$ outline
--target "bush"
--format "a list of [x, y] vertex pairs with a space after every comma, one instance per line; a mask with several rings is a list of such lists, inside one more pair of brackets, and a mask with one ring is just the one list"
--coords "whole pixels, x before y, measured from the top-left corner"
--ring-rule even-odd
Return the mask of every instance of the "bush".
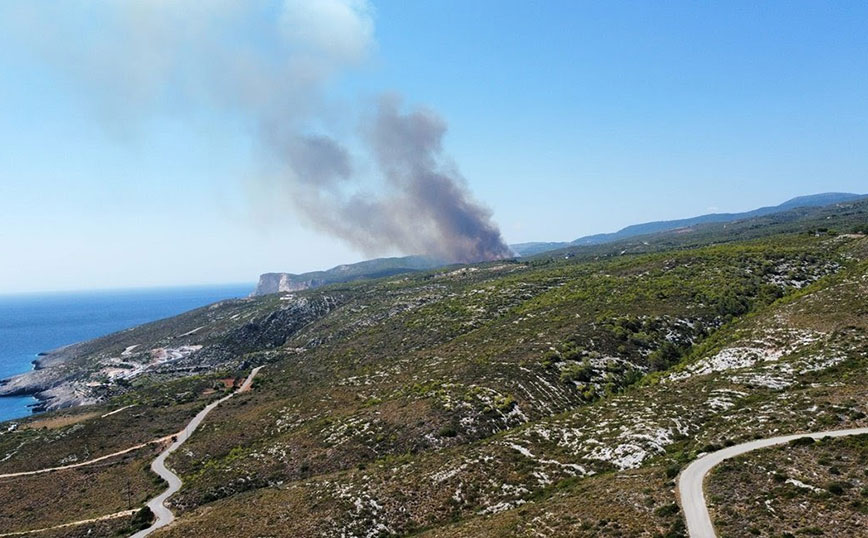
[[665, 505], [655, 509], [654, 514], [659, 517], [669, 517], [674, 515], [679, 512], [679, 508], [677, 504], [671, 503], [672, 504]]
[[709, 443], [700, 448], [700, 452], [708, 453], [715, 452], [721, 449], [721, 446], [713, 443]]
[[648, 359], [650, 363], [651, 368], [656, 371], [661, 371], [666, 369], [679, 361], [682, 354], [682, 350], [672, 342], [666, 341], [656, 350], [650, 354]]
[[154, 519], [154, 515], [149, 507], [145, 506], [133, 515], [128, 527], [128, 531], [135, 532], [149, 527]]
[[717, 312], [722, 316], [731, 316], [736, 317], [744, 314], [749, 311], [751, 306], [749, 301], [746, 297], [738, 295], [730, 291], [721, 297], [716, 302]]
[[838, 482], [833, 482], [828, 484], [826, 489], [831, 493], [835, 495], [842, 495], [845, 490], [845, 484]]
[[458, 433], [455, 427], [451, 425], [447, 425], [440, 429], [438, 433], [440, 437], [457, 437]]
[[550, 367], [554, 364], [562, 361], [562, 358], [558, 352], [554, 351], [550, 351], [545, 354], [542, 362], [544, 367]]
[[574, 381], [583, 382], [587, 382], [592, 379], [594, 371], [587, 359], [580, 363], [570, 364], [563, 368], [560, 375], [560, 380], [565, 383], [569, 383]]

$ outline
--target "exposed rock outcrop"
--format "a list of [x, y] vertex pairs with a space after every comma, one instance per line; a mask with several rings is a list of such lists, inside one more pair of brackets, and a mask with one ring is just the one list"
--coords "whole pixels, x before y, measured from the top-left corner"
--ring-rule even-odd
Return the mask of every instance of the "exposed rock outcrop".
[[266, 273], [261, 275], [252, 296], [257, 296], [285, 292], [293, 292], [323, 286], [328, 284], [378, 278], [404, 273], [430, 269], [446, 265], [443, 260], [424, 256], [409, 256], [392, 258], [380, 258], [357, 263], [340, 265], [325, 271], [319, 271], [300, 274], [284, 273]]
[[295, 275], [288, 273], [265, 273], [260, 276], [258, 284], [252, 295], [257, 296], [283, 292], [290, 292], [299, 291], [320, 286], [324, 284], [323, 280], [312, 279], [304, 280], [299, 275]]
[[40, 400], [33, 410], [43, 411], [96, 403], [128, 389], [132, 379], [145, 375], [157, 375], [170, 378], [221, 368], [248, 368], [242, 364], [246, 352], [281, 347], [288, 338], [307, 325], [326, 315], [339, 304], [339, 297], [323, 296], [312, 298], [288, 296], [281, 298], [277, 310], [270, 298], [223, 301], [174, 317], [118, 332], [97, 339], [68, 346], [42, 354], [34, 363], [35, 369], [0, 381], [0, 396], [31, 395]]

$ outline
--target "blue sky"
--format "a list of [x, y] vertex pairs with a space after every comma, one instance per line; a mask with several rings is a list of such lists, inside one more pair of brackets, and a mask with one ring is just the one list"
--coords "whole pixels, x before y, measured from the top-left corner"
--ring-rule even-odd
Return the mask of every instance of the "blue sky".
[[[543, 2], [442, 0], [437, 2], [375, 1], [362, 6], [374, 29], [363, 61], [345, 62], [322, 90], [333, 103], [324, 121], [340, 132], [353, 132], [351, 116], [370, 99], [384, 91], [400, 93], [408, 104], [431, 107], [449, 124], [444, 144], [476, 199], [490, 208], [507, 241], [568, 240], [644, 221], [683, 217], [711, 211], [737, 211], [778, 203], [794, 196], [825, 191], [868, 192], [868, 5], [862, 2]], [[71, 72], [78, 57], [51, 57], [26, 38], [0, 38], [0, 246], [5, 262], [0, 269], [0, 292], [251, 281], [262, 271], [302, 272], [363, 259], [364, 255], [312, 226], [254, 177], [263, 173], [261, 153], [243, 114], [232, 108], [204, 105], [166, 83], [155, 101], [123, 101], [123, 112], [99, 94], [103, 73], [90, 73], [87, 84]], [[221, 47], [259, 38], [262, 20], [220, 34]], [[91, 24], [78, 2], [55, 3], [58, 12]], [[60, 46], [88, 52], [74, 31], [54, 36]], [[101, 24], [92, 24], [93, 39], [113, 34]], [[268, 58], [280, 62], [279, 50]]]

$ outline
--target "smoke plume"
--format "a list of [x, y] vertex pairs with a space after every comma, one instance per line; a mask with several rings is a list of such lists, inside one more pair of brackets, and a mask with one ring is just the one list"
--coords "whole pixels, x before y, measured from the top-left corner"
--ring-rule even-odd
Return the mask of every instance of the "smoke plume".
[[384, 180], [383, 188], [377, 193], [358, 193], [345, 197], [332, 185], [352, 178], [347, 152], [333, 139], [303, 139], [299, 144], [305, 147], [304, 151], [288, 152], [292, 168], [304, 178], [316, 178], [313, 183], [304, 182], [305, 189], [295, 198], [298, 209], [320, 228], [357, 246], [366, 252], [373, 253], [395, 248], [403, 252], [425, 253], [453, 261], [470, 262], [503, 258], [511, 255], [488, 211], [473, 201], [461, 176], [443, 157], [441, 143], [447, 125], [431, 111], [402, 112], [399, 97], [385, 95], [380, 100], [374, 115], [363, 127], [364, 141]]
[[[349, 136], [339, 123], [330, 90], [342, 75], [363, 65], [374, 47], [372, 10], [365, 0], [154, 0], [149, 2], [68, 0], [64, 2], [9, 0], [0, 5], [0, 30], [80, 84], [85, 95], [96, 98], [96, 111], [111, 128], [141, 121], [150, 113], [183, 115], [203, 110], [217, 111], [249, 127], [255, 143], [277, 172], [268, 174], [274, 192], [289, 193], [287, 203], [307, 222], [370, 255], [398, 250], [410, 254], [427, 254], [451, 261], [471, 262], [512, 256], [488, 210], [474, 200], [456, 167], [442, 152], [446, 123], [430, 109], [404, 109], [400, 96], [385, 94], [355, 119], [357, 136]], [[369, 169], [377, 172], [373, 181], [366, 176]]]

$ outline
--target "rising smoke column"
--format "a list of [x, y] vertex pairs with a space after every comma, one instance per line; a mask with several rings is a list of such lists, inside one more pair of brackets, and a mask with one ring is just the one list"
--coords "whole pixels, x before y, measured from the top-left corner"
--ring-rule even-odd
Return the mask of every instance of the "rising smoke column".
[[433, 112], [421, 109], [402, 113], [400, 98], [393, 94], [381, 97], [374, 113], [362, 126], [366, 145], [384, 180], [382, 190], [373, 193], [361, 191], [347, 197], [333, 187], [351, 179], [348, 153], [335, 140], [319, 138], [305, 141], [304, 145], [317, 145], [317, 152], [330, 158], [310, 159], [311, 151], [288, 152], [290, 163], [300, 178], [317, 178], [311, 185], [303, 179], [295, 182], [308, 188], [296, 189], [295, 204], [316, 226], [371, 254], [397, 249], [409, 253], [423, 253], [454, 262], [473, 262], [506, 258], [514, 255], [504, 242], [498, 229], [491, 219], [491, 213], [472, 199], [460, 174], [442, 154], [442, 139], [446, 129], [446, 123]]
[[[447, 125], [436, 113], [422, 109], [403, 111], [400, 98], [388, 94], [359, 116], [361, 139], [336, 134], [344, 129], [329, 129], [335, 112], [327, 90], [345, 72], [361, 65], [374, 47], [372, 9], [365, 0], [191, 0], [131, 2], [127, 0], [46, 2], [7, 0], [0, 5], [0, 35], [13, 36], [64, 75], [81, 84], [107, 124], [129, 125], [156, 113], [182, 116], [202, 109], [238, 118], [249, 127], [254, 143], [275, 169], [265, 184], [276, 193], [289, 193], [286, 205], [314, 227], [339, 238], [370, 255], [398, 250], [408, 254], [429, 254], [449, 261], [468, 262], [497, 259], [512, 256], [488, 210], [473, 200], [457, 168], [443, 155], [442, 141]], [[358, 171], [371, 164], [381, 177], [375, 188], [363, 185]]]
[[[442, 154], [442, 139], [446, 131], [446, 123], [431, 111], [421, 110], [401, 114], [397, 97], [386, 96], [380, 100], [376, 118], [367, 138], [380, 169], [388, 182], [399, 194], [392, 200], [399, 206], [393, 215], [409, 219], [395, 223], [405, 229], [422, 231], [420, 248], [457, 261], [470, 262], [510, 257], [512, 253], [503, 241], [499, 230], [491, 219], [491, 213], [472, 199], [458, 170], [445, 160]], [[400, 247], [405, 248], [417, 245], [396, 243]]]

